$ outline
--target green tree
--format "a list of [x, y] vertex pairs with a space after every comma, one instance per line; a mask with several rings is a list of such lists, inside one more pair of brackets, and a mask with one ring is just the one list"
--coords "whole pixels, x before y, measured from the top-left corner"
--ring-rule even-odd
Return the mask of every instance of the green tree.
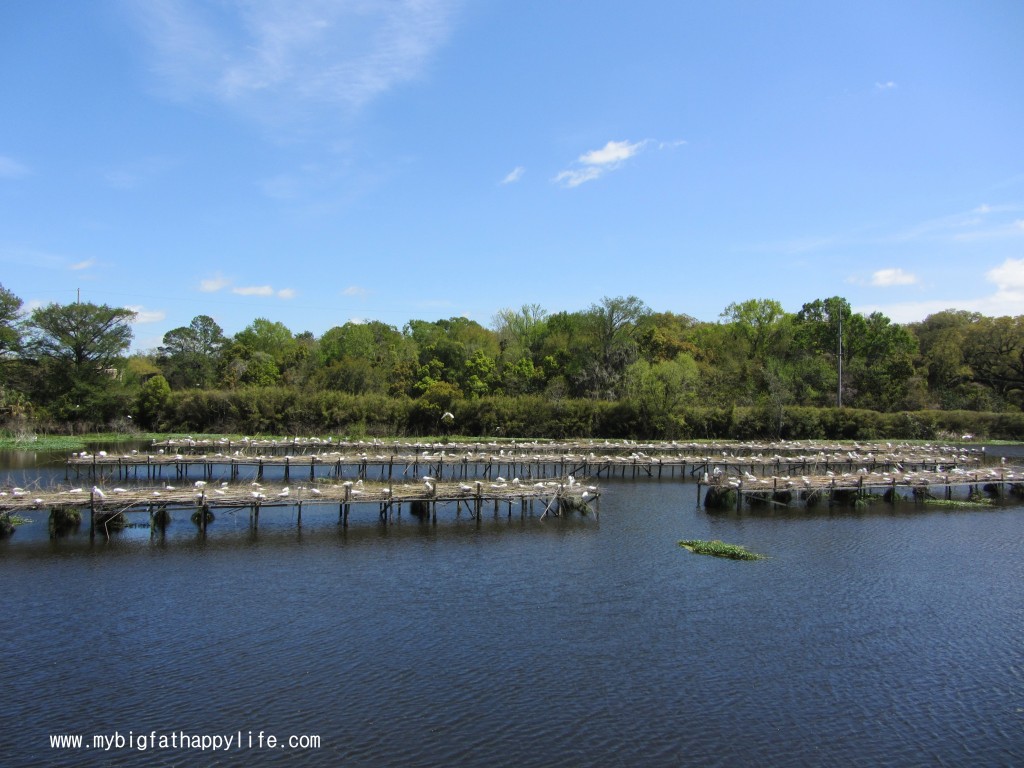
[[[574, 350], [577, 361], [577, 389], [582, 395], [604, 399], [614, 399], [621, 396], [625, 372], [628, 366], [638, 358], [641, 322], [652, 313], [641, 300], [634, 296], [613, 298], [605, 297], [598, 303], [592, 305], [584, 315], [589, 331], [582, 339], [574, 340]], [[575, 346], [584, 341], [590, 341], [589, 348], [582, 344]]]
[[162, 375], [157, 375], [148, 379], [141, 387], [136, 402], [136, 411], [140, 425], [151, 429], [156, 427], [162, 410], [170, 397], [171, 393], [170, 385]]
[[989, 387], [1001, 397], [1019, 406], [1024, 405], [1024, 316], [994, 318], [984, 317], [969, 325], [964, 336], [964, 360], [970, 367], [973, 379]]
[[75, 378], [94, 378], [103, 374], [128, 348], [133, 337], [131, 325], [137, 314], [132, 310], [88, 303], [76, 303], [67, 305], [51, 304], [33, 311], [28, 324], [31, 352], [36, 356], [49, 358], [63, 364]]
[[33, 311], [27, 324], [28, 338], [25, 348], [34, 363], [33, 388], [37, 402], [50, 402], [55, 416], [76, 421], [87, 420], [100, 423], [125, 416], [129, 407], [129, 395], [121, 383], [118, 365], [120, 357], [129, 347], [132, 337], [131, 323], [137, 314], [130, 310], [89, 303], [77, 303], [66, 305], [51, 304]]
[[165, 373], [168, 382], [175, 388], [209, 387], [214, 383], [216, 370], [217, 357], [226, 340], [220, 326], [208, 315], [199, 315], [192, 320], [189, 326], [176, 328], [164, 334], [162, 346], [158, 348], [158, 361]]
[[766, 299], [753, 299], [742, 302], [730, 304], [721, 315], [730, 321], [735, 337], [742, 344], [748, 357], [762, 363], [770, 356], [779, 356], [780, 352], [779, 345], [785, 335], [788, 325], [788, 317], [778, 301]]
[[0, 284], [0, 359], [20, 349], [22, 332], [21, 327], [21, 308], [23, 303], [21, 299]]
[[966, 409], [992, 406], [985, 397], [979, 398], [978, 387], [974, 385], [972, 371], [966, 360], [965, 350], [970, 329], [984, 320], [980, 313], [957, 310], [946, 310], [928, 316], [919, 323], [912, 324], [907, 328], [917, 339], [919, 350], [919, 363], [927, 382], [927, 387], [933, 406], [949, 409]]

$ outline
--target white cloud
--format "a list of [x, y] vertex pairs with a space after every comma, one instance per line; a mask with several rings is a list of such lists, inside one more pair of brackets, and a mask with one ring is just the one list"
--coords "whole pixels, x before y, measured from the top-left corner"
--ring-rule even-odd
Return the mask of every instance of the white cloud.
[[132, 5], [144, 33], [155, 50], [158, 71], [177, 98], [202, 96], [254, 111], [265, 119], [279, 118], [284, 105], [327, 104], [357, 108], [398, 85], [420, 77], [433, 54], [447, 39], [458, 0], [394, 0], [386, 3], [319, 0], [263, 0], [255, 3], [242, 0], [227, 0], [214, 6], [194, 0], [150, 0]]
[[987, 316], [1015, 316], [1024, 315], [1024, 259], [1006, 259], [1002, 264], [985, 272], [985, 278], [995, 285], [995, 293], [977, 298], [936, 299], [855, 307], [855, 311], [865, 314], [876, 311], [882, 312], [893, 321], [899, 323], [917, 322], [932, 314], [949, 309], [977, 312]]
[[898, 86], [896, 82], [891, 80], [883, 82], [876, 82], [875, 84], [876, 90], [883, 91], [896, 89]]
[[342, 292], [343, 295], [348, 296], [363, 296], [367, 295], [368, 291], [364, 287], [358, 286], [353, 285], [345, 288]]
[[231, 281], [219, 275], [214, 277], [201, 280], [200, 283], [199, 290], [203, 292], [217, 292], [227, 287], [231, 284]]
[[874, 272], [871, 279], [871, 285], [878, 287], [885, 287], [917, 284], [918, 280], [914, 274], [906, 272], [899, 268], [888, 268]]
[[523, 176], [525, 172], [525, 168], [522, 166], [517, 166], [505, 176], [501, 183], [502, 184], [510, 184], [519, 181]]
[[589, 166], [609, 166], [613, 167], [632, 157], [644, 146], [645, 142], [639, 142], [632, 144], [626, 141], [617, 142], [609, 141], [603, 148], [590, 151], [579, 157], [579, 162]]
[[278, 298], [285, 299], [290, 299], [294, 298], [297, 294], [296, 290], [291, 288], [279, 289], [276, 294]]
[[136, 313], [136, 316], [132, 324], [143, 324], [161, 322], [166, 318], [166, 312], [162, 310], [147, 310], [142, 306], [129, 306], [125, 308]]
[[95, 265], [95, 259], [90, 258], [83, 261], [79, 262], [69, 265], [69, 269], [73, 271], [80, 271], [88, 269]]
[[990, 270], [985, 274], [985, 278], [997, 286], [996, 300], [1007, 300], [1024, 304], [1024, 259], [1006, 259], [1001, 265]]
[[4, 156], [0, 156], [0, 178], [16, 179], [28, 175], [30, 171], [26, 166], [9, 157]]
[[274, 292], [273, 288], [267, 284], [263, 286], [255, 286], [235, 287], [231, 289], [232, 293], [244, 296], [272, 296]]
[[616, 169], [621, 166], [624, 162], [639, 153], [651, 141], [646, 140], [634, 143], [626, 141], [610, 141], [602, 148], [589, 151], [580, 156], [577, 161], [578, 167], [571, 168], [561, 171], [553, 178], [554, 182], [568, 188], [576, 187], [582, 184], [599, 178], [609, 171]]
[[582, 169], [566, 170], [556, 175], [554, 181], [566, 187], [571, 188], [578, 186], [588, 181], [594, 180], [600, 177], [603, 173], [602, 169], [595, 167]]

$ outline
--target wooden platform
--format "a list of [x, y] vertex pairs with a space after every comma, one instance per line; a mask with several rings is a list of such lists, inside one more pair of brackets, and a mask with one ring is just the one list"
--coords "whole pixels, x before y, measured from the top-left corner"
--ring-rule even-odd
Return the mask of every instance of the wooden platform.
[[886, 496], [891, 500], [897, 500], [903, 496], [936, 498], [936, 492], [946, 499], [953, 499], [955, 489], [962, 489], [966, 495], [983, 488], [998, 495], [1013, 493], [1024, 496], [1024, 467], [1001, 466], [995, 467], [967, 469], [955, 468], [945, 471], [870, 472], [866, 471], [839, 473], [830, 472], [815, 475], [758, 477], [751, 474], [736, 477], [723, 475], [705, 477], [697, 485], [698, 505], [703, 491], [705, 507], [712, 496], [719, 500], [728, 492], [734, 492], [736, 508], [740, 509], [744, 503], [770, 502], [783, 505], [817, 496], [831, 500], [838, 496], [848, 497]]
[[[382, 522], [391, 521], [406, 505], [411, 514], [437, 521], [437, 506], [454, 505], [457, 515], [464, 509], [477, 520], [485, 509], [492, 508], [495, 514], [505, 507], [510, 518], [517, 504], [522, 516], [541, 507], [540, 518], [574, 510], [599, 512], [600, 488], [580, 483], [571, 478], [532, 483], [479, 481], [471, 483], [439, 482], [430, 477], [414, 483], [388, 484], [347, 481], [335, 484], [265, 485], [260, 483], [238, 484], [209, 484], [204, 481], [182, 486], [172, 485], [124, 488], [116, 487], [75, 488], [47, 491], [16, 488], [0, 492], [0, 514], [31, 510], [73, 508], [89, 511], [93, 533], [97, 515], [148, 512], [151, 518], [160, 510], [183, 509], [200, 512], [247, 509], [256, 525], [262, 509], [296, 508], [300, 526], [303, 505], [337, 505], [340, 523], [347, 526], [350, 512], [355, 505], [375, 505]], [[205, 530], [206, 516], [199, 515], [200, 526]]]
[[320, 477], [389, 481], [418, 478], [421, 474], [456, 480], [495, 479], [502, 476], [535, 479], [573, 475], [600, 478], [699, 476], [716, 471], [742, 476], [745, 472], [763, 477], [858, 471], [939, 471], [981, 465], [984, 453], [973, 450], [968, 452], [948, 446], [884, 446], [884, 450], [864, 450], [865, 446], [854, 444], [813, 451], [811, 444], [787, 444], [786, 453], [755, 453], [734, 448], [716, 453], [695, 453], [685, 446], [677, 453], [651, 453], [641, 450], [623, 451], [640, 446], [620, 444], [611, 453], [579, 452], [580, 444], [564, 444], [555, 452], [549, 444], [531, 444], [493, 450], [491, 444], [463, 444], [456, 449], [419, 446], [413, 453], [400, 453], [398, 444], [390, 446], [391, 453], [341, 450], [320, 443], [316, 452], [276, 454], [280, 442], [266, 446], [248, 442], [245, 448], [211, 452], [198, 450], [209, 446], [191, 446], [188, 451], [171, 453], [160, 447], [154, 452], [113, 455], [104, 452], [73, 454], [68, 458], [66, 477], [97, 479], [107, 476], [126, 479], [155, 481], [166, 477], [181, 481], [191, 476], [213, 481], [219, 473], [233, 482], [246, 476], [261, 481], [267, 469], [276, 468], [286, 483], [298, 478], [313, 481]]

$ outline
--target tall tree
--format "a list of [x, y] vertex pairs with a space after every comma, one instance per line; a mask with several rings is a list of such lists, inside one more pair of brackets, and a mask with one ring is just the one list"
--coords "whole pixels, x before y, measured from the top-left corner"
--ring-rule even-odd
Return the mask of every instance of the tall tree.
[[87, 379], [103, 375], [105, 368], [111, 367], [115, 360], [127, 350], [133, 337], [131, 323], [137, 315], [132, 310], [88, 303], [75, 303], [67, 305], [51, 304], [33, 311], [28, 323], [30, 340], [29, 348], [36, 357], [48, 358], [60, 364], [76, 378]]
[[21, 342], [21, 308], [23, 303], [21, 299], [0, 284], [0, 357], [5, 356], [19, 349]]
[[27, 324], [28, 336], [26, 350], [35, 363], [34, 399], [50, 402], [54, 415], [76, 421], [87, 420], [97, 424], [121, 417], [130, 410], [130, 397], [122, 385], [117, 365], [119, 357], [128, 349], [133, 336], [131, 324], [137, 313], [127, 309], [89, 303], [76, 303], [67, 305], [51, 304], [33, 311]]
[[222, 329], [212, 318], [206, 315], [199, 315], [193, 319], [189, 326], [177, 328], [167, 332], [163, 338], [163, 345], [158, 348], [159, 358], [169, 384], [175, 388], [188, 387], [208, 387], [213, 385], [217, 356], [226, 341]]
[[605, 296], [600, 303], [593, 304], [586, 314], [593, 331], [593, 336], [597, 345], [596, 356], [590, 358], [584, 369], [588, 394], [599, 398], [613, 399], [621, 395], [625, 372], [628, 366], [637, 359], [640, 337], [640, 323], [651, 314], [651, 310], [636, 296], [610, 298]]

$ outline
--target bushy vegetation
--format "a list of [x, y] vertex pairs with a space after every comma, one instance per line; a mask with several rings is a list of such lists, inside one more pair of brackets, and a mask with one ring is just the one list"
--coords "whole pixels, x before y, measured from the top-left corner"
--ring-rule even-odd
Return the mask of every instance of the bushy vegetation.
[[842, 297], [814, 300], [787, 314], [775, 300], [759, 299], [728, 305], [718, 322], [701, 322], [684, 314], [653, 311], [635, 297], [605, 298], [583, 311], [550, 313], [536, 305], [498, 311], [489, 328], [465, 318], [411, 320], [400, 329], [377, 321], [337, 325], [318, 337], [261, 317], [230, 338], [208, 315], [166, 333], [158, 350], [127, 356], [133, 312], [96, 304], [51, 305], [21, 314], [21, 300], [0, 286], [0, 423], [12, 439], [102, 431], [133, 434], [141, 430], [259, 434], [336, 433], [359, 437], [459, 434], [468, 436], [525, 437], [852, 439], [897, 438], [929, 440], [971, 434], [978, 438], [1019, 439], [1024, 433], [1024, 318], [990, 318], [967, 312], [944, 311], [904, 327], [877, 313], [862, 317]]
[[695, 553], [739, 560], [755, 560], [764, 559], [763, 555], [751, 552], [744, 546], [725, 543], [719, 540], [681, 540], [678, 545]]

